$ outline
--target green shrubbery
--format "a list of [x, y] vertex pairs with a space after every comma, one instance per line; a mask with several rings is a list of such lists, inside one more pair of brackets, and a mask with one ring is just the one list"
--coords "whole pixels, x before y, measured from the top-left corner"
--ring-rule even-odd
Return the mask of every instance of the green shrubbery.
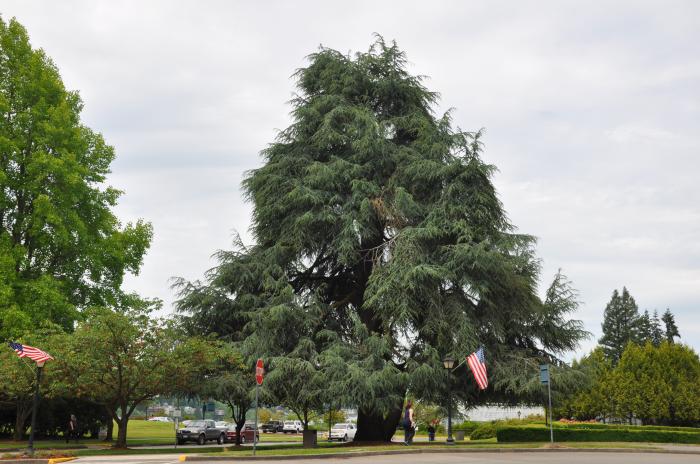
[[[669, 430], [673, 427], [664, 428], [660, 427], [649, 428], [645, 427], [635, 427], [621, 428], [617, 426], [608, 426], [601, 424], [586, 424], [595, 426], [590, 428], [566, 427], [558, 426], [554, 428], [554, 441], [592, 442], [643, 442], [700, 444], [700, 429], [688, 431]], [[498, 442], [542, 442], [550, 440], [550, 429], [544, 426], [533, 426], [517, 427], [505, 426], [497, 428], [496, 435]], [[600, 425], [603, 427], [594, 427]]]
[[496, 437], [497, 427], [495, 423], [481, 423], [470, 435], [470, 439], [472, 440], [487, 439]]
[[[559, 423], [555, 421], [554, 426], [555, 428], [570, 429], [605, 429], [640, 430], [640, 426], [636, 426], [624, 424], [583, 423]], [[644, 425], [643, 430], [675, 431], [695, 433], [700, 433], [700, 428], [694, 427], [668, 426]], [[512, 426], [517, 424], [508, 424]]]
[[482, 423], [470, 421], [466, 421], [459, 424], [455, 424], [453, 427], [453, 431], [464, 431], [466, 436], [470, 436]]

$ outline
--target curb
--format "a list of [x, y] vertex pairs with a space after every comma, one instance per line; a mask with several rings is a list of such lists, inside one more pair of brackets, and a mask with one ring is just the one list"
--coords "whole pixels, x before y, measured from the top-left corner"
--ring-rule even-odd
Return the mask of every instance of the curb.
[[629, 448], [509, 448], [446, 449], [442, 448], [433, 450], [425, 449], [386, 451], [365, 451], [357, 452], [298, 455], [238, 456], [213, 456], [191, 455], [181, 455], [178, 461], [254, 461], [287, 460], [322, 459], [331, 458], [346, 458], [391, 455], [416, 454], [429, 454], [434, 453], [439, 454], [502, 453], [567, 453], [574, 452], [579, 453], [583, 452], [604, 453], [667, 454], [692, 455], [700, 455], [700, 448], [696, 451], [690, 450], [649, 449]]
[[77, 457], [66, 457], [62, 458], [36, 458], [18, 459], [0, 460], [0, 463], [5, 464], [57, 464], [70, 461], [77, 459]]

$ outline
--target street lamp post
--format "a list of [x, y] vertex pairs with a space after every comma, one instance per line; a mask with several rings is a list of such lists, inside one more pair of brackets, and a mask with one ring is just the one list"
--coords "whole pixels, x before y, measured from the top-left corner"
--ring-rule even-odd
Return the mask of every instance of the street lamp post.
[[448, 434], [446, 442], [448, 444], [454, 444], [454, 439], [452, 435], [451, 400], [451, 370], [453, 369], [455, 362], [454, 358], [449, 356], [443, 359], [443, 367], [447, 370], [448, 374], [448, 414], [448, 421], [447, 434]]

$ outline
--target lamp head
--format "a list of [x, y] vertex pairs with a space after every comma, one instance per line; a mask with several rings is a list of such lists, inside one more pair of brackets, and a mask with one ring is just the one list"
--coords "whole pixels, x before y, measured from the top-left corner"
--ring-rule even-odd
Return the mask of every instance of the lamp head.
[[449, 369], [448, 370], [453, 368], [455, 363], [455, 359], [450, 356], [448, 356], [443, 359], [443, 365], [445, 369]]

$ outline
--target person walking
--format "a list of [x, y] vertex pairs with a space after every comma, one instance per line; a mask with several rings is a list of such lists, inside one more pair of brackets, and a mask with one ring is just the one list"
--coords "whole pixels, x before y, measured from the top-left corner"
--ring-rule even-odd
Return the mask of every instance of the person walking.
[[405, 437], [404, 444], [408, 446], [412, 444], [413, 438], [415, 434], [415, 425], [414, 413], [411, 400], [408, 400], [405, 409], [403, 422], [404, 426]]

